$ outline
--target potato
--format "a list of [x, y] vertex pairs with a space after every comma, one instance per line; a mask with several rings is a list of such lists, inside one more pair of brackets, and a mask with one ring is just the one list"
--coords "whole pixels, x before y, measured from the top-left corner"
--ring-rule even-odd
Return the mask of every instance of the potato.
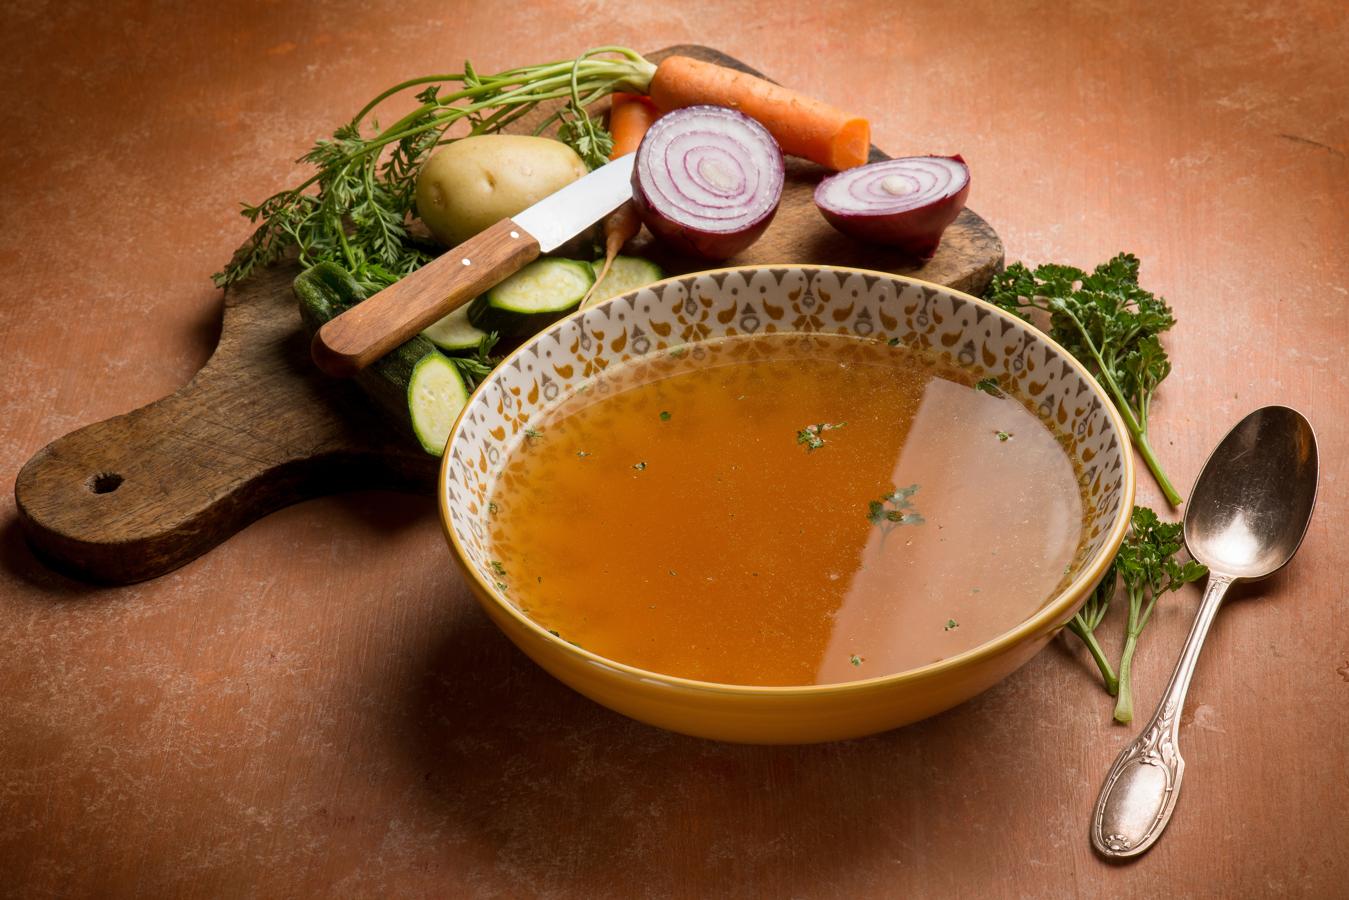
[[416, 182], [416, 211], [435, 237], [446, 246], [455, 246], [500, 220], [516, 214], [587, 173], [586, 165], [570, 147], [556, 140], [541, 137], [510, 135], [483, 135], [461, 139], [436, 150], [424, 164]]

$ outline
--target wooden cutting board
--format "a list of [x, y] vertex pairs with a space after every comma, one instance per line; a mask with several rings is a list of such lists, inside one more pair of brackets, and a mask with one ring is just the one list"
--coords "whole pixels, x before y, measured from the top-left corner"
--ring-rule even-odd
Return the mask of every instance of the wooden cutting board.
[[[124, 415], [84, 427], [47, 445], [20, 470], [15, 489], [19, 517], [35, 553], [61, 571], [96, 581], [127, 584], [161, 575], [195, 558], [265, 514], [306, 498], [369, 487], [432, 493], [438, 463], [385, 422], [353, 384], [324, 377], [311, 363], [290, 285], [298, 269], [294, 264], [278, 264], [226, 293], [221, 335], [215, 352], [195, 377], [174, 394]], [[789, 160], [783, 201], [771, 228], [752, 248], [725, 264], [812, 263], [868, 268], [910, 275], [977, 294], [1004, 262], [1001, 240], [984, 220], [967, 208], [947, 231], [937, 255], [920, 267], [882, 248], [863, 246], [835, 232], [814, 209], [811, 191], [825, 170], [798, 160]], [[685, 45], [650, 55], [654, 61], [677, 52], [753, 72], [749, 67], [708, 47]], [[704, 263], [672, 257], [649, 243], [638, 247], [674, 275], [708, 267]], [[511, 130], [532, 130], [528, 116]]]

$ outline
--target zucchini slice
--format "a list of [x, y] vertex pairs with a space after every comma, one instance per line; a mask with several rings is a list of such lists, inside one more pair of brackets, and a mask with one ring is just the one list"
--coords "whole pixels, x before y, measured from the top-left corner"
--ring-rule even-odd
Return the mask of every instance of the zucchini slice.
[[[404, 343], [357, 374], [354, 381], [398, 426], [400, 433], [417, 439], [428, 452], [438, 456], [442, 455], [449, 429], [465, 403], [468, 393], [457, 367], [426, 338], [419, 335]], [[343, 268], [331, 262], [324, 262], [300, 274], [293, 282], [303, 325], [310, 338], [327, 321], [367, 298], [367, 291]], [[419, 388], [418, 372], [422, 372]]]
[[[609, 299], [635, 290], [665, 278], [664, 272], [655, 263], [639, 257], [627, 256], [618, 256], [614, 260], [607, 275], [596, 287], [585, 304], [587, 308]], [[603, 258], [591, 264], [596, 277], [603, 266]]]
[[413, 431], [424, 449], [435, 456], [442, 456], [452, 426], [467, 401], [469, 394], [456, 366], [439, 351], [433, 351], [420, 359], [413, 367], [407, 389], [407, 403]]
[[468, 319], [473, 326], [483, 331], [496, 331], [504, 336], [525, 337], [538, 332], [577, 306], [594, 281], [594, 272], [589, 263], [574, 260], [550, 258], [533, 262], [473, 301], [468, 308]]
[[466, 304], [424, 329], [421, 334], [442, 351], [452, 353], [477, 349], [488, 334], [473, 326], [468, 319], [468, 308]]

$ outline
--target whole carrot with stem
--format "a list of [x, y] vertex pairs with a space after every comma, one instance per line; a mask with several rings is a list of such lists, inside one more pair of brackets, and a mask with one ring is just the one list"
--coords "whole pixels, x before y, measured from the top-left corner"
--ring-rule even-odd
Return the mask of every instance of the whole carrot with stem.
[[[636, 150], [646, 132], [659, 115], [653, 103], [645, 96], [628, 93], [615, 93], [612, 99], [609, 128], [613, 141], [610, 159], [616, 159]], [[641, 226], [641, 220], [632, 202], [628, 200], [602, 220], [605, 239], [605, 261], [594, 282], [580, 304], [582, 308], [588, 306], [625, 244], [639, 233]]]

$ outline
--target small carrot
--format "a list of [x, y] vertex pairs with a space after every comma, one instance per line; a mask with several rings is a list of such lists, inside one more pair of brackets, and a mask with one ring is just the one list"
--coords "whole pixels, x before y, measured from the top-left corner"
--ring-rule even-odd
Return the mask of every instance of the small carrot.
[[[609, 159], [614, 159], [636, 150], [646, 132], [660, 114], [648, 97], [636, 94], [615, 93], [612, 98], [609, 127], [614, 143]], [[632, 202], [627, 201], [603, 219], [605, 242], [605, 261], [594, 282], [580, 304], [582, 308], [590, 305], [591, 298], [608, 273], [621, 248], [640, 231], [641, 221]]]
[[866, 119], [851, 115], [825, 103], [757, 77], [711, 63], [680, 56], [670, 56], [659, 64], [649, 86], [649, 93], [657, 108], [662, 112], [699, 104], [719, 105], [739, 110], [764, 125], [787, 154], [801, 157], [836, 170], [851, 168], [867, 162], [870, 146], [870, 127]]
[[640, 94], [624, 93], [613, 93], [609, 124], [609, 128], [613, 141], [613, 148], [609, 159], [614, 159], [636, 150], [649, 127], [660, 114], [649, 98]]

